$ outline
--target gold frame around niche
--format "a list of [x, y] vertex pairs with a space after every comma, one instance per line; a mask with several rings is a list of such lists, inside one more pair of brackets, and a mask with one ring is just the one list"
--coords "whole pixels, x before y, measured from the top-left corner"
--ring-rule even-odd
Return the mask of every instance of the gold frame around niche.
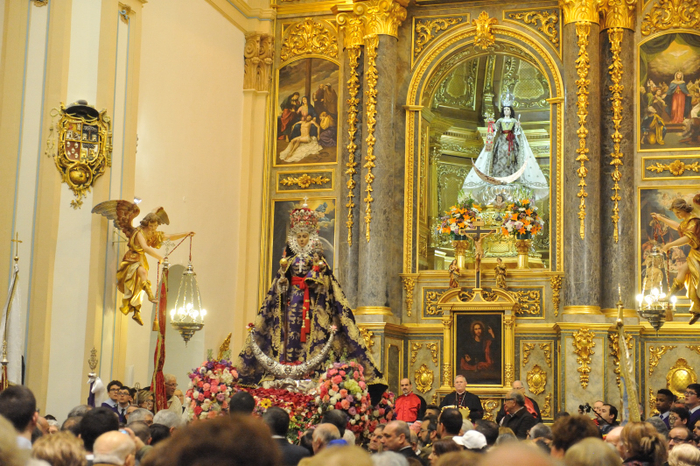
[[[418, 272], [419, 258], [417, 247], [414, 258], [413, 245], [418, 245], [419, 239], [418, 222], [413, 222], [422, 214], [418, 211], [414, 213], [414, 200], [419, 199], [422, 194], [415, 178], [415, 162], [419, 154], [416, 149], [420, 144], [422, 128], [422, 120], [420, 113], [423, 108], [422, 98], [429, 80], [435, 72], [440, 63], [462, 48], [472, 46], [472, 40], [476, 33], [476, 28], [470, 25], [463, 24], [447, 31], [430, 44], [418, 57], [410, 83], [406, 99], [406, 121], [405, 138], [407, 142], [405, 152], [406, 175], [404, 187], [404, 222], [403, 273]], [[490, 28], [498, 43], [504, 43], [521, 49], [532, 57], [537, 67], [547, 74], [550, 91], [550, 168], [556, 160], [556, 171], [550, 171], [550, 183], [554, 179], [556, 184], [549, 197], [550, 217], [556, 201], [556, 220], [554, 225], [550, 224], [550, 238], [556, 237], [555, 255], [556, 261], [550, 261], [549, 268], [542, 271], [551, 272], [563, 270], [563, 124], [563, 82], [557, 61], [548, 50], [549, 45], [542, 45], [540, 36], [533, 32], [531, 36], [509, 26], [495, 25]], [[489, 54], [486, 50], [482, 53], [475, 53], [471, 58]], [[556, 130], [556, 146], [554, 146], [552, 134]], [[556, 200], [551, 199], [558, 194]]]

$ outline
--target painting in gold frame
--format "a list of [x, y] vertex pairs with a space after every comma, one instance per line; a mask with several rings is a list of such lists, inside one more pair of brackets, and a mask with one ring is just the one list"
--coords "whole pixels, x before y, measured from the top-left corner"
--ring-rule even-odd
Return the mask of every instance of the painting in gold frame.
[[504, 312], [485, 312], [454, 312], [454, 374], [465, 376], [470, 386], [476, 385], [484, 387], [493, 386], [501, 387], [504, 383], [504, 362], [503, 358], [504, 350], [503, 328]]

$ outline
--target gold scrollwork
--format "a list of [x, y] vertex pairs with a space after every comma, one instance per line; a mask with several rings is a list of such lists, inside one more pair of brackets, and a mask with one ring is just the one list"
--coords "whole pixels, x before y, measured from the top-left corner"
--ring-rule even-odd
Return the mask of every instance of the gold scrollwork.
[[700, 354], [700, 345], [687, 345], [686, 347], [691, 350], [696, 352], [696, 353]]
[[564, 24], [569, 24], [574, 22], [578, 23], [582, 22], [595, 23], [599, 23], [599, 16], [598, 7], [602, 0], [559, 0], [559, 5], [563, 12], [564, 20]]
[[543, 352], [545, 357], [545, 361], [548, 366], [548, 367], [552, 367], [552, 356], [551, 358], [552, 350], [552, 346], [551, 342], [544, 342], [546, 343], [541, 343], [540, 342], [539, 347]]
[[559, 309], [560, 305], [560, 292], [562, 287], [562, 283], [563, 277], [561, 276], [551, 276], [550, 281], [552, 292], [552, 301], [554, 309], [554, 317], [558, 316]]
[[700, 28], [700, 14], [697, 0], [659, 0], [644, 17], [642, 22], [641, 31], [642, 35], [647, 36], [658, 31], [681, 28], [688, 29], [696, 29]]
[[668, 351], [677, 347], [676, 345], [664, 345], [657, 347], [653, 346], [649, 346], [649, 376], [651, 377], [654, 371], [658, 365], [660, 361], [662, 356]]
[[332, 10], [336, 13], [336, 20], [342, 31], [343, 31], [344, 45], [346, 49], [364, 46], [364, 25], [363, 18], [353, 11], [345, 11], [345, 9], [341, 10], [342, 6], [334, 6]]
[[646, 170], [651, 171], [657, 173], [661, 173], [667, 170], [674, 176], [682, 176], [686, 170], [688, 171], [692, 171], [696, 173], [700, 172], [700, 162], [695, 162], [691, 164], [687, 164], [680, 160], [676, 160], [672, 162], [667, 164], [662, 164], [658, 162], [655, 164], [651, 164], [646, 167]]
[[689, 366], [687, 360], [683, 358], [679, 358], [674, 365], [669, 371], [666, 376], [668, 388], [678, 397], [683, 397], [684, 395], [685, 388], [689, 385], [697, 382], [697, 376], [693, 368]]
[[[614, 131], [611, 137], [613, 141], [613, 151], [611, 155], [612, 159], [610, 163], [614, 168], [611, 176], [614, 183], [612, 188], [613, 194], [610, 199], [613, 201], [612, 217], [611, 218], [614, 225], [613, 236], [615, 242], [617, 243], [619, 239], [619, 202], [621, 199], [619, 192], [620, 188], [619, 183], [623, 174], [619, 169], [623, 164], [623, 155], [620, 151], [620, 144], [622, 140], [622, 135], [619, 130], [620, 130], [623, 117], [622, 98], [622, 93], [625, 87], [622, 85], [623, 67], [620, 55], [622, 49], [621, 45], [623, 34], [623, 28], [617, 27], [608, 29], [608, 34], [612, 56], [612, 62], [609, 68], [609, 73], [611, 78], [612, 84], [609, 88], [612, 95], [610, 99], [612, 103], [612, 118], [614, 127]], [[618, 385], [619, 383], [619, 367], [618, 369]]]
[[576, 25], [577, 44], [579, 48], [575, 66], [577, 71], [578, 78], [575, 83], [577, 88], [577, 113], [579, 125], [577, 132], [579, 140], [579, 146], [576, 150], [577, 155], [576, 162], [580, 162], [580, 166], [576, 171], [577, 175], [580, 179], [578, 184], [579, 190], [577, 196], [579, 199], [579, 211], [578, 216], [580, 224], [580, 235], [581, 239], [585, 238], [586, 197], [588, 196], [586, 189], [587, 185], [586, 180], [588, 170], [585, 164], [590, 160], [588, 156], [589, 150], [586, 146], [588, 131], [586, 125], [589, 101], [588, 102], [590, 80], [588, 77], [590, 65], [590, 60], [587, 48], [589, 42], [590, 26], [590, 22], [577, 22]]
[[509, 18], [521, 21], [526, 24], [536, 26], [537, 30], [543, 33], [555, 47], [558, 47], [560, 42], [558, 25], [559, 21], [559, 15], [557, 11], [526, 11], [528, 12], [509, 13]]
[[347, 49], [349, 61], [349, 78], [347, 82], [348, 88], [348, 114], [347, 118], [349, 142], [347, 146], [348, 154], [348, 160], [346, 163], [347, 186], [348, 190], [346, 207], [348, 211], [346, 224], [348, 231], [347, 241], [349, 246], [352, 246], [352, 229], [354, 225], [354, 212], [355, 204], [354, 200], [355, 194], [354, 190], [357, 184], [354, 177], [357, 173], [357, 163], [355, 157], [358, 146], [355, 142], [355, 136], [358, 130], [358, 121], [357, 116], [359, 112], [359, 101], [358, 97], [360, 85], [359, 73], [357, 71], [361, 54], [361, 49], [358, 45]]
[[366, 112], [367, 124], [367, 138], [366, 136], [367, 149], [365, 157], [365, 164], [362, 166], [366, 169], [365, 180], [366, 184], [365, 208], [366, 240], [369, 244], [370, 238], [370, 227], [372, 216], [372, 204], [374, 200], [372, 195], [373, 189], [372, 184], [375, 177], [371, 170], [376, 167], [375, 161], [374, 148], [376, 141], [375, 133], [377, 108], [376, 110], [378, 90], [377, 92], [378, 73], [376, 63], [378, 44], [378, 37], [375, 35], [368, 38], [366, 44], [367, 66], [366, 75], [367, 81], [366, 100], [367, 108]]
[[[614, 372], [616, 376], [616, 382], [619, 387], [620, 385], [620, 374], [621, 370], [620, 365], [620, 358], [619, 335], [618, 331], [612, 331], [608, 333], [608, 339], [610, 351], [610, 354], [613, 358]], [[632, 350], [633, 346], [633, 342], [632, 335], [626, 335], [626, 345], [628, 350]]]
[[541, 410], [541, 414], [542, 418], [551, 418], [552, 414], [552, 399], [553, 395], [551, 392], [545, 397], [545, 401]]
[[517, 315], [541, 315], [541, 290], [514, 290], [512, 292], [517, 299], [519, 306], [515, 313]]
[[486, 398], [482, 398], [480, 399], [483, 411], [483, 419], [489, 421], [495, 421], [493, 411], [500, 406], [500, 400], [496, 399]]
[[434, 380], [434, 372], [428, 368], [424, 363], [419, 368], [414, 375], [414, 379], [416, 383], [416, 387], [419, 392], [425, 393], [429, 392], [432, 388]]
[[368, 0], [370, 1], [355, 3], [355, 12], [362, 15], [364, 23], [365, 31], [366, 36], [388, 35], [398, 38], [398, 28], [406, 17], [408, 12], [405, 7], [409, 4], [407, 0]]
[[32, 3], [37, 7], [42, 7], [48, 5], [48, 0], [32, 0]]
[[309, 176], [309, 175], [305, 173], [300, 176], [296, 177], [291, 176], [284, 178], [280, 180], [280, 184], [287, 186], [291, 186], [296, 185], [303, 189], [309, 188], [312, 184], [321, 186], [331, 181], [331, 179], [324, 176], [320, 175], [313, 177]]
[[426, 348], [430, 351], [432, 360], [434, 364], [438, 365], [438, 344], [436, 343], [426, 343]]
[[448, 290], [446, 288], [445, 290], [429, 291], [425, 292], [425, 314], [428, 316], [437, 316], [442, 314], [442, 311], [438, 307], [438, 302], [443, 294]]
[[504, 373], [505, 379], [505, 384], [509, 386], [513, 384], [514, 378], [514, 369], [513, 364], [505, 364], [505, 375]]
[[94, 373], [98, 365], [97, 351], [95, 347], [93, 347], [90, 352], [90, 357], [88, 360], [88, 365], [90, 369], [91, 372]]
[[601, 15], [603, 19], [603, 28], [622, 28], [634, 30], [636, 22], [635, 9], [637, 0], [607, 0], [601, 4], [600, 9]]
[[402, 279], [403, 283], [406, 293], [406, 300], [405, 300], [407, 311], [407, 316], [410, 317], [412, 316], [412, 310], [414, 299], [414, 291], [416, 283], [417, 278], [414, 276], [403, 276]]
[[535, 364], [531, 370], [526, 373], [527, 381], [529, 389], [533, 394], [538, 395], [544, 392], [545, 387], [547, 382], [547, 374], [539, 365]]
[[283, 40], [280, 53], [280, 59], [284, 62], [299, 55], [310, 54], [324, 55], [333, 58], [338, 58], [338, 45], [335, 31], [327, 23], [314, 21], [314, 18], [305, 18], [304, 20], [289, 26], [283, 33]]
[[495, 43], [495, 37], [491, 29], [492, 26], [498, 23], [497, 18], [490, 18], [487, 12], [482, 11], [478, 18], [472, 21], [472, 25], [476, 27], [476, 33], [474, 41], [474, 45], [484, 50]]
[[360, 327], [360, 333], [364, 340], [368, 350], [371, 350], [375, 343], [373, 339], [374, 335], [374, 333], [370, 330], [366, 328]]
[[529, 361], [530, 355], [535, 346], [535, 343], [523, 343], [522, 352], [522, 364], [525, 365], [529, 363]]
[[591, 371], [590, 365], [592, 361], [591, 355], [595, 354], [593, 349], [596, 345], [594, 338], [594, 333], [588, 328], [584, 327], [573, 334], [573, 340], [574, 352], [577, 356], [577, 362], [579, 366], [577, 369], [580, 375], [580, 382], [583, 389], [587, 388], [589, 380], [589, 375]]
[[413, 342], [411, 344], [411, 357], [410, 361], [412, 365], [416, 362], [418, 351], [423, 347], [423, 343]]
[[438, 36], [441, 31], [445, 31], [452, 26], [463, 21], [464, 17], [446, 17], [448, 18], [425, 19], [420, 19], [416, 20], [414, 29], [416, 36], [413, 51], [414, 58], [418, 56], [430, 42]]
[[656, 408], [656, 398], [654, 390], [651, 386], [649, 389], [649, 407], [650, 411], [649, 415], [652, 416], [659, 414], [659, 412]]

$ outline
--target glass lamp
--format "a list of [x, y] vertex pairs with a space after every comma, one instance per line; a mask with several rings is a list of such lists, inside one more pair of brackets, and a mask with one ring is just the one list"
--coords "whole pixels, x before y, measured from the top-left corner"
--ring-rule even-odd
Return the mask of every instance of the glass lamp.
[[202, 306], [200, 293], [195, 273], [191, 262], [189, 262], [186, 269], [183, 274], [179, 287], [175, 307], [170, 311], [171, 323], [172, 327], [178, 331], [187, 345], [194, 333], [202, 329], [204, 325], [204, 318], [208, 312]]
[[638, 313], [640, 317], [648, 321], [651, 326], [658, 332], [665, 322], [669, 311], [675, 310], [676, 300], [675, 295], [667, 299], [668, 289], [668, 269], [664, 254], [658, 246], [654, 246], [652, 250], [647, 256], [645, 260], [646, 267], [642, 279], [642, 293], [637, 296]]

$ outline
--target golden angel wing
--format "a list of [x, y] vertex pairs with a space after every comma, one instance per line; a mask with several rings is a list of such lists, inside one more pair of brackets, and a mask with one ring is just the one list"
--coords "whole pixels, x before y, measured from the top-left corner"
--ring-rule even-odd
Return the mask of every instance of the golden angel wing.
[[133, 234], [134, 228], [132, 224], [133, 220], [141, 212], [136, 204], [125, 200], [111, 200], [105, 201], [97, 205], [92, 209], [92, 213], [103, 215], [106, 219], [112, 220], [115, 227], [123, 232], [128, 238]]

